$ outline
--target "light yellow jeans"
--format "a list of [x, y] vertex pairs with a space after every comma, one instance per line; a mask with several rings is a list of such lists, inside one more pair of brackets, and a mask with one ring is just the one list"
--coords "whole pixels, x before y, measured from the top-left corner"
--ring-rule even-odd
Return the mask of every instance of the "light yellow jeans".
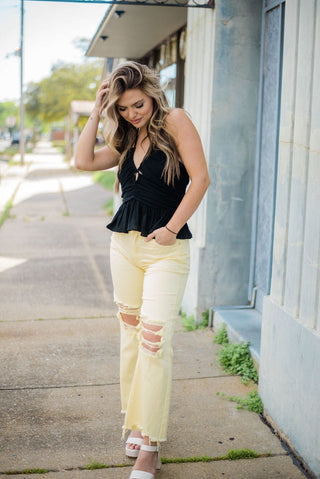
[[[163, 246], [153, 240], [146, 242], [139, 232], [131, 231], [127, 233], [112, 233], [110, 256], [112, 278], [114, 287], [114, 299], [118, 306], [121, 332], [120, 357], [120, 378], [122, 411], [125, 415], [123, 434], [128, 430], [139, 430], [152, 441], [166, 441], [167, 433], [172, 377], [172, 340], [174, 325], [181, 303], [189, 270], [190, 255], [189, 250], [189, 240], [176, 240], [175, 245]], [[139, 321], [137, 326], [130, 325], [123, 320], [122, 314], [134, 315]]]

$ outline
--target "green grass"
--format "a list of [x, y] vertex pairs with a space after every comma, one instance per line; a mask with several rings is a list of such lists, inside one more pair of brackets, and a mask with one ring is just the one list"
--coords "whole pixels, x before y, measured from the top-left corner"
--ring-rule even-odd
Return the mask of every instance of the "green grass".
[[94, 461], [92, 461], [84, 468], [87, 470], [94, 470], [112, 468], [119, 468], [130, 467], [133, 465], [128, 463], [116, 464], [107, 464]]
[[12, 157], [16, 154], [20, 152], [18, 144], [17, 146], [13, 145], [8, 147], [0, 153], [2, 154], [0, 155], [8, 155], [12, 160]]
[[7, 218], [8, 219], [10, 216], [10, 211], [13, 205], [13, 201], [12, 199], [7, 202], [4, 210], [0, 219], [0, 229], [1, 227]]
[[113, 171], [98, 171], [93, 174], [93, 178], [94, 182], [101, 184], [104, 188], [110, 191], [113, 191], [115, 181], [116, 177], [116, 173]]
[[31, 475], [32, 474], [45, 474], [49, 472], [49, 470], [47, 469], [36, 468], [32, 469], [24, 469], [21, 471], [5, 471], [4, 474], [7, 475], [14, 475], [27, 474]]
[[[20, 165], [20, 161], [14, 161], [13, 158], [14, 155], [20, 153], [20, 150], [19, 145], [11, 145], [8, 147], [0, 152], [0, 158], [1, 158], [9, 162], [8, 164], [11, 166], [16, 165]], [[25, 153], [32, 153], [33, 149], [29, 147], [25, 147]]]
[[53, 141], [52, 142], [52, 146], [58, 149], [58, 151], [65, 155], [66, 151], [66, 141], [64, 140], [55, 140]]
[[[194, 463], [201, 463], [228, 460], [250, 459], [269, 456], [270, 453], [261, 454], [255, 451], [245, 448], [241, 449], [233, 449], [228, 451], [227, 454], [219, 456], [200, 456], [178, 457], [169, 458], [163, 457], [161, 459], [161, 464], [171, 464]], [[120, 467], [131, 467], [131, 465], [126, 463], [125, 464], [109, 465], [102, 463], [93, 461], [85, 467], [87, 468], [85, 469], [92, 470]]]
[[[270, 453], [263, 453], [261, 454], [255, 451], [244, 448], [242, 449], [231, 449], [224, 455], [213, 457], [215, 456], [198, 456], [180, 457], [168, 458], [162, 457], [161, 460], [162, 464], [169, 464], [211, 462], [215, 461], [232, 460], [250, 459], [270, 456]], [[95, 470], [111, 468], [131, 467], [133, 465], [128, 463], [110, 465], [96, 461], [92, 461], [84, 468], [87, 470]], [[35, 468], [31, 469], [26, 469], [19, 471], [5, 471], [1, 474], [7, 475], [34, 474], [45, 474], [50, 472], [48, 469]]]
[[219, 456], [193, 456], [182, 458], [162, 458], [161, 460], [162, 464], [183, 463], [211, 462], [217, 461], [230, 460], [236, 460], [253, 458], [257, 458], [263, 456], [264, 458], [267, 454], [261, 454], [255, 451], [245, 448], [236, 450], [234, 449], [230, 450], [227, 454]]
[[108, 215], [113, 216], [114, 209], [114, 205], [113, 198], [111, 198], [105, 203], [103, 207], [106, 211]]
[[86, 469], [89, 470], [93, 470], [109, 468], [110, 466], [106, 464], [98, 462], [92, 462], [86, 466]]

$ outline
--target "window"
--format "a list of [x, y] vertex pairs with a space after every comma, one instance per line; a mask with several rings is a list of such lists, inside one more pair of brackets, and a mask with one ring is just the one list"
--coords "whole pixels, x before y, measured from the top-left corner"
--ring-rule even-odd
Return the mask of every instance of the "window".
[[166, 93], [170, 107], [183, 107], [184, 87], [185, 44], [186, 36], [186, 30], [185, 27], [163, 41], [163, 43], [150, 52], [143, 58], [138, 60], [146, 64], [151, 68], [153, 68], [159, 73], [161, 85]]

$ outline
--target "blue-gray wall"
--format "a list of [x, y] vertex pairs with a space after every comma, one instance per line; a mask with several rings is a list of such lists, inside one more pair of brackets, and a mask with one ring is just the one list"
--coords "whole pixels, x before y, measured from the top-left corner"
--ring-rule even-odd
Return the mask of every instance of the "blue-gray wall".
[[[203, 309], [216, 304], [232, 305], [248, 303], [248, 286], [250, 263], [252, 203], [257, 112], [260, 56], [261, 18], [261, 2], [254, 0], [217, 0], [215, 10], [215, 32], [213, 58], [213, 76], [207, 80], [212, 82], [212, 91], [210, 129], [209, 168], [211, 183], [207, 198], [206, 219], [206, 234], [205, 247], [199, 250], [199, 287], [198, 301]], [[206, 95], [205, 88], [201, 95]]]

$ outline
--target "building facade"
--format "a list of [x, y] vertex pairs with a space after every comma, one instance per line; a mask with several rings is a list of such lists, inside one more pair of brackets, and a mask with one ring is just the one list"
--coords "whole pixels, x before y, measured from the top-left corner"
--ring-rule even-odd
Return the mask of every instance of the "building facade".
[[158, 70], [172, 105], [184, 107], [190, 114], [201, 136], [211, 178], [211, 185], [202, 204], [190, 221], [193, 237], [191, 245], [191, 271], [182, 308], [197, 317], [209, 308], [213, 323], [225, 322], [234, 335], [252, 342], [252, 350], [260, 365], [259, 391], [265, 406], [265, 414], [288, 441], [316, 477], [320, 479], [320, 416], [317, 408], [320, 397], [320, 383], [317, 377], [317, 366], [320, 356], [320, 94], [320, 0], [216, 0], [213, 8], [197, 8], [131, 5], [114, 5], [107, 13], [89, 47], [88, 55], [141, 60]]
[[260, 393], [264, 401], [266, 412], [281, 430], [317, 477], [320, 477], [320, 418], [318, 407], [320, 396], [320, 383], [317, 370], [320, 359], [320, 312], [319, 308], [320, 286], [320, 68], [320, 1], [286, 1], [284, 30], [282, 91], [277, 178], [271, 285], [270, 294], [264, 297], [262, 317], [260, 376]]

